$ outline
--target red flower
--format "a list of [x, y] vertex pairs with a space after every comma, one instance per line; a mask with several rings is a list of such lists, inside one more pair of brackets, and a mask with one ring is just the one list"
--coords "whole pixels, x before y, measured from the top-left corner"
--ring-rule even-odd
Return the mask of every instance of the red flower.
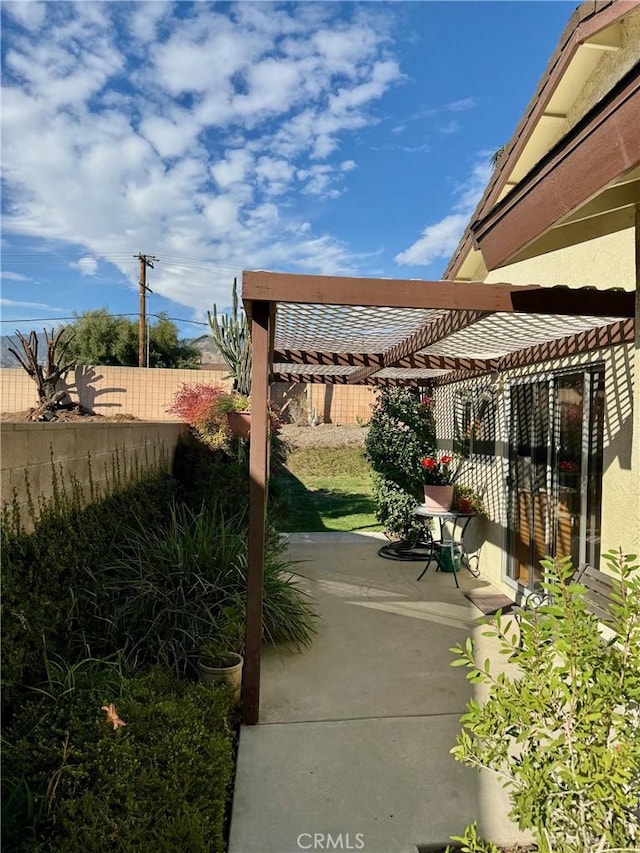
[[449, 465], [452, 460], [452, 456], [446, 455], [441, 458], [441, 463], [444, 465]]
[[424, 468], [430, 470], [436, 468], [436, 463], [434, 459], [430, 457], [425, 457], [427, 458], [422, 459], [421, 463]]

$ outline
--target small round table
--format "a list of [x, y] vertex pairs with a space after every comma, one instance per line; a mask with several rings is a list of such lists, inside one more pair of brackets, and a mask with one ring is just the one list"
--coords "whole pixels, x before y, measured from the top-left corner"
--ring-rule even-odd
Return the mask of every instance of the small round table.
[[[455, 510], [441, 511], [429, 509], [423, 504], [419, 504], [413, 509], [413, 514], [425, 519], [437, 519], [440, 524], [440, 541], [431, 539], [431, 549], [424, 568], [417, 578], [418, 581], [424, 576], [432, 559], [437, 561], [436, 571], [442, 567], [443, 552], [449, 551], [455, 583], [459, 589], [459, 584], [455, 567], [455, 560], [457, 556], [461, 564], [470, 569], [469, 559], [464, 546], [464, 535], [469, 523], [477, 514], [472, 512], [459, 512]], [[446, 536], [446, 522], [451, 522], [452, 528], [450, 537]]]

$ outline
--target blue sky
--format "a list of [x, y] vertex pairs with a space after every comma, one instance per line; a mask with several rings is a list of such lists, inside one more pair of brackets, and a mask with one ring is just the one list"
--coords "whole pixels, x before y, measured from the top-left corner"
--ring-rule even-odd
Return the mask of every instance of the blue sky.
[[[2, 333], [42, 326], [35, 318], [56, 318], [106, 306], [115, 314], [137, 312], [138, 251], [160, 258], [149, 274], [150, 312], [201, 322], [212, 305], [229, 306], [231, 281], [244, 268], [406, 278], [439, 278], [488, 179], [491, 153], [510, 137], [576, 4], [569, 2], [212, 3], [84, 2], [6, 2], [2, 4], [2, 215]], [[184, 336], [196, 336], [203, 328], [187, 322], [177, 324]]]

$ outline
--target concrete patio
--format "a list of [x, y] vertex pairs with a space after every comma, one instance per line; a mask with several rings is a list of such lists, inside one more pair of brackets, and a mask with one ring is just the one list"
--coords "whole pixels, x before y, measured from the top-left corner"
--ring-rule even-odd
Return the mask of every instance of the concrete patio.
[[[452, 574], [434, 572], [435, 563], [419, 583], [415, 579], [423, 564], [388, 561], [377, 556], [381, 534], [291, 534], [290, 549], [306, 588], [317, 601], [321, 619], [312, 647], [301, 654], [270, 650], [265, 653], [262, 666], [260, 724], [241, 730], [229, 853], [293, 853], [301, 850], [350, 849], [376, 853], [416, 853], [416, 849], [446, 843], [451, 834], [461, 834], [466, 824], [478, 819], [481, 833], [500, 844], [512, 843], [522, 837], [507, 819], [508, 799], [494, 779], [457, 763], [450, 754], [471, 689], [463, 668], [452, 668], [449, 648], [478, 630], [479, 611], [463, 593], [484, 586], [488, 595], [497, 591], [465, 570], [459, 572], [460, 590], [456, 589]], [[492, 650], [482, 638], [483, 652]]]

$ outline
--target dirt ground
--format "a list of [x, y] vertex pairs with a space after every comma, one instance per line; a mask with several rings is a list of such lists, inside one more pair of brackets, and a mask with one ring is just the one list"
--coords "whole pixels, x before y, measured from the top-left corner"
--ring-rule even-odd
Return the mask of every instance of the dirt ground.
[[[343, 425], [321, 424], [315, 427], [284, 424], [281, 429], [282, 438], [293, 448], [300, 449], [311, 447], [337, 447], [351, 445], [363, 446], [367, 433], [367, 428], [356, 425]], [[57, 422], [128, 422], [141, 420], [130, 414], [119, 414], [108, 416], [97, 414], [84, 413], [76, 409], [71, 410], [60, 410], [57, 414]], [[22, 412], [6, 413], [0, 414], [0, 422], [28, 422], [31, 409]]]
[[321, 424], [314, 427], [306, 426], [300, 426], [285, 424], [281, 429], [282, 438], [293, 448], [300, 449], [311, 447], [337, 447], [351, 445], [362, 446], [365, 441], [368, 429], [357, 425], [343, 425]]
[[[119, 414], [108, 416], [83, 412], [76, 409], [70, 410], [61, 410], [56, 413], [56, 422], [89, 422], [93, 421], [102, 422], [128, 422], [141, 420], [130, 414]], [[21, 412], [9, 413], [0, 413], [0, 422], [13, 422], [21, 423], [29, 421], [29, 416], [33, 410], [29, 409]]]

